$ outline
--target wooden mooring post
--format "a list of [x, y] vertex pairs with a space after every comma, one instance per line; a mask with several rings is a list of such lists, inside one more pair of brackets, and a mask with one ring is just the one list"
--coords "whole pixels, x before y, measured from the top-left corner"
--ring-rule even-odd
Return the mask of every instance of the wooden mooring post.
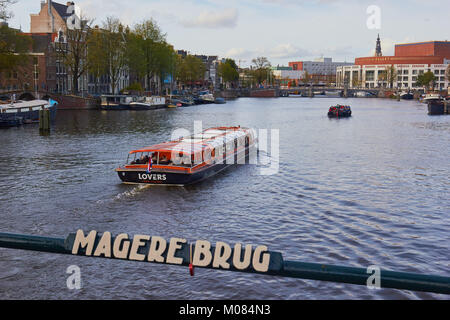
[[44, 109], [39, 110], [39, 130], [43, 132], [47, 132], [50, 131], [51, 121], [50, 114], [50, 110], [48, 109], [42, 108]]

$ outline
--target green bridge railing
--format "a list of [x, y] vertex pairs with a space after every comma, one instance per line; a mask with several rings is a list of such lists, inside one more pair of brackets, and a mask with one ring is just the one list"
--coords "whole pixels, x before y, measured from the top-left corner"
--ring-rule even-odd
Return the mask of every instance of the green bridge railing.
[[[123, 233], [113, 238], [108, 231], [99, 236], [96, 231], [92, 231], [86, 236], [81, 229], [75, 233], [71, 233], [65, 238], [60, 238], [4, 233], [0, 233], [0, 247], [64, 254], [79, 255], [94, 257], [130, 260], [188, 266], [192, 276], [194, 267], [263, 274], [286, 277], [327, 281], [368, 286], [368, 280], [375, 275], [366, 268], [349, 267], [315, 263], [310, 263], [284, 260], [281, 253], [269, 251], [264, 246], [260, 246], [255, 249], [248, 245], [244, 247], [237, 243], [233, 249], [227, 244], [222, 242], [217, 242], [215, 247], [210, 245], [208, 241], [198, 241], [190, 244], [184, 239], [173, 238], [166, 242], [163, 238], [137, 235], [132, 238]], [[390, 271], [381, 269], [379, 273], [379, 287], [446, 294], [450, 294], [450, 277]]]

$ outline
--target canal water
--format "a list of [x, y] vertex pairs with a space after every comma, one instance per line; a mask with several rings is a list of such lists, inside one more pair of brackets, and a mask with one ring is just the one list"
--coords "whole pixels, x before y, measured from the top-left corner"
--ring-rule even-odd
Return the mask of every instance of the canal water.
[[[241, 98], [223, 105], [207, 105], [151, 111], [59, 111], [50, 136], [40, 136], [36, 125], [0, 130], [0, 231], [62, 237], [78, 229], [158, 235], [165, 238], [182, 237], [192, 241], [199, 239], [269, 246], [269, 250], [281, 252], [286, 260], [364, 267], [374, 265], [391, 270], [448, 276], [450, 261], [449, 245], [450, 241], [450, 116], [427, 116], [426, 105], [413, 101], [396, 101], [381, 99], [362, 99], [290, 98], [269, 99]], [[439, 295], [387, 289], [371, 290], [362, 286], [202, 269], [197, 269], [193, 278], [186, 267], [50, 254], [0, 248], [0, 299], [417, 299], [446, 298]], [[251, 165], [231, 168], [204, 182], [188, 187], [152, 187], [121, 184], [114, 168], [123, 163], [129, 150], [169, 140], [173, 131], [182, 127], [193, 132], [195, 121], [202, 121], [202, 127], [238, 125], [260, 129], [279, 130], [279, 159], [269, 160], [279, 165], [278, 171], [271, 175], [261, 175], [261, 166]], [[329, 119], [326, 114], [329, 106], [338, 103], [351, 104], [353, 116], [347, 119]], [[81, 268], [81, 290], [68, 290], [66, 268], [75, 264]]]

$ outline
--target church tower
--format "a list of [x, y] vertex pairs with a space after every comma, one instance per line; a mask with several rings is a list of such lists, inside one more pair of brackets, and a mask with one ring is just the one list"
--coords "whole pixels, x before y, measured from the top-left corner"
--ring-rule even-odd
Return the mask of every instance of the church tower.
[[379, 57], [382, 56], [381, 45], [379, 34], [378, 35], [376, 45], [375, 56]]

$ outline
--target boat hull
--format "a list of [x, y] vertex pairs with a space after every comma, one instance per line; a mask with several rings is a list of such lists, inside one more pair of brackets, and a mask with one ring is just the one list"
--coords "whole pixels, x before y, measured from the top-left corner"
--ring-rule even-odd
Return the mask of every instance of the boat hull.
[[333, 118], [350, 117], [351, 117], [351, 111], [349, 112], [344, 112], [340, 111], [339, 113], [338, 111], [338, 114], [334, 112], [328, 112], [328, 117]]
[[166, 107], [166, 104], [159, 104], [151, 105], [143, 103], [133, 103], [132, 105], [131, 103], [129, 110], [150, 110], [161, 109]]
[[445, 110], [443, 102], [428, 102], [428, 114], [431, 115], [443, 115]]

